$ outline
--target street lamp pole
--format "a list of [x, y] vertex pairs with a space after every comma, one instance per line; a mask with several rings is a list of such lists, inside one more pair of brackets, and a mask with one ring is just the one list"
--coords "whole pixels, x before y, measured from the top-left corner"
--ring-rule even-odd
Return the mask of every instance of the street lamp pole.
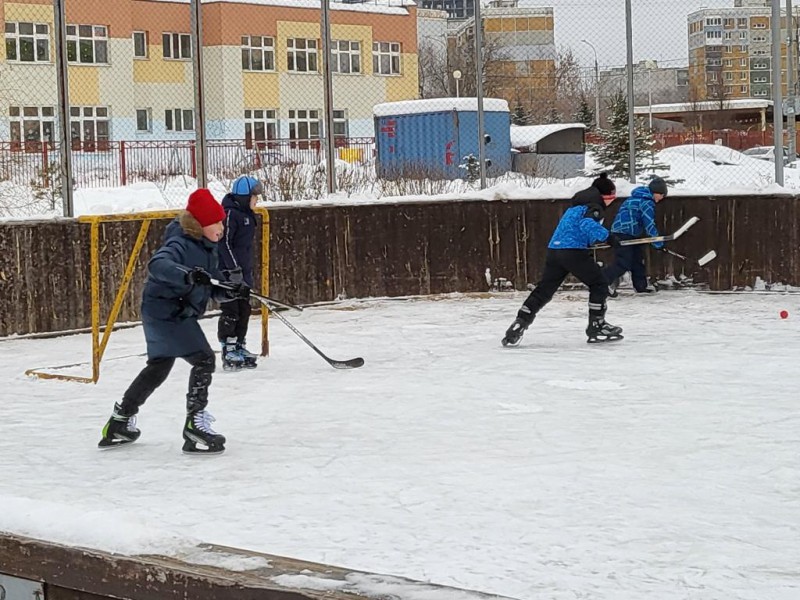
[[599, 66], [597, 52], [595, 46], [583, 38], [582, 42], [587, 44], [593, 50], [594, 56], [595, 86], [596, 86], [595, 95], [595, 124], [596, 128], [600, 128], [600, 89]]

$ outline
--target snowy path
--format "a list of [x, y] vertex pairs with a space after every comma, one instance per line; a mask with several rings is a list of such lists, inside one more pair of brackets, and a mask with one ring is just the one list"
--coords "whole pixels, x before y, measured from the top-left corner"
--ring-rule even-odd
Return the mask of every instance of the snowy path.
[[[21, 373], [26, 367], [67, 363], [90, 356], [89, 336], [0, 342], [0, 376], [3, 382], [0, 424], [0, 529], [123, 552], [175, 551], [193, 539], [530, 599], [655, 600], [667, 599], [786, 600], [800, 598], [800, 369], [800, 296], [716, 296], [671, 292], [648, 298], [627, 297], [611, 302], [608, 320], [625, 328], [626, 341], [600, 348], [585, 344], [585, 293], [562, 294], [545, 310], [517, 349], [500, 349], [499, 341], [523, 296], [355, 304], [356, 310], [311, 309], [292, 321], [334, 358], [364, 355], [367, 366], [355, 371], [333, 371], [277, 321], [272, 322], [272, 356], [255, 372], [217, 375], [209, 404], [229, 442], [225, 456], [207, 460], [182, 456], [180, 432], [188, 368], [183, 364], [140, 413], [141, 440], [128, 449], [100, 454], [94, 447], [113, 403], [143, 364], [142, 357], [108, 361], [98, 386], [27, 380]], [[140, 328], [114, 333], [107, 357], [144, 352]], [[779, 320], [779, 309], [790, 310], [790, 319]], [[204, 322], [212, 336], [216, 321]]]

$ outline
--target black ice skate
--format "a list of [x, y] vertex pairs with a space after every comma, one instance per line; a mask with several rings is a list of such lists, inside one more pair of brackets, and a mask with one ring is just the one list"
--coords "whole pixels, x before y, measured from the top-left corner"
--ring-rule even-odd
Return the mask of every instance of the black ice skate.
[[607, 323], [603, 317], [591, 319], [586, 331], [588, 338], [587, 343], [601, 343], [622, 340], [622, 328]]
[[608, 297], [613, 298], [617, 298], [619, 294], [618, 289], [620, 282], [620, 278], [618, 278], [608, 285]]
[[224, 371], [237, 371], [246, 368], [254, 368], [255, 365], [251, 366], [249, 365], [253, 362], [247, 359], [240, 349], [237, 343], [235, 341], [224, 343], [222, 347], [222, 366]]
[[244, 359], [244, 368], [248, 369], [257, 368], [257, 363], [258, 355], [251, 352], [247, 350], [245, 343], [238, 343], [237, 347], [240, 353]]
[[121, 406], [116, 403], [111, 417], [102, 430], [102, 438], [98, 444], [99, 449], [107, 449], [117, 447], [131, 443], [135, 441], [139, 438], [141, 432], [136, 427], [136, 416], [127, 416], [121, 413]]
[[211, 414], [204, 410], [192, 413], [188, 413], [183, 432], [183, 437], [185, 441], [183, 447], [183, 452], [187, 454], [220, 454], [225, 450], [224, 446], [226, 438], [212, 429], [211, 425], [215, 420]]
[[501, 342], [503, 346], [517, 346], [521, 340], [524, 333], [533, 321], [533, 316], [527, 306], [523, 306], [518, 313], [517, 317], [506, 332], [505, 336]]

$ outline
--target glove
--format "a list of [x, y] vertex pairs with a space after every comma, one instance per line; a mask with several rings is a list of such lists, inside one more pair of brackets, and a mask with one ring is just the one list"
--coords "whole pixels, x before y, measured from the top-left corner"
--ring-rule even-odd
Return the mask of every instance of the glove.
[[243, 282], [243, 275], [241, 267], [236, 267], [236, 268], [223, 272], [228, 282], [232, 284], [238, 284]]
[[184, 275], [187, 284], [194, 285], [211, 285], [211, 275], [205, 271], [202, 267], [196, 267]]
[[609, 235], [606, 241], [612, 248], [617, 248], [621, 246], [620, 239], [617, 235], [613, 233], [609, 233]]
[[231, 288], [230, 293], [234, 299], [242, 299], [246, 300], [250, 298], [250, 294], [251, 290], [247, 284], [243, 282], [233, 284], [229, 287]]

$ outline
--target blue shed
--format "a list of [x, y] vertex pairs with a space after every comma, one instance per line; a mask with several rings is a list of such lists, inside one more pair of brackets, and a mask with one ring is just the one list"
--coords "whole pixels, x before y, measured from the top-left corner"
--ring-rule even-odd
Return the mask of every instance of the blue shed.
[[[376, 169], [379, 176], [388, 179], [411, 175], [445, 179], [458, 179], [466, 176], [466, 170], [460, 167], [469, 155], [478, 156], [477, 98], [437, 98], [377, 104], [373, 109], [376, 137]], [[510, 112], [506, 100], [486, 98], [484, 102], [487, 172], [488, 176], [498, 176], [511, 170]]]

